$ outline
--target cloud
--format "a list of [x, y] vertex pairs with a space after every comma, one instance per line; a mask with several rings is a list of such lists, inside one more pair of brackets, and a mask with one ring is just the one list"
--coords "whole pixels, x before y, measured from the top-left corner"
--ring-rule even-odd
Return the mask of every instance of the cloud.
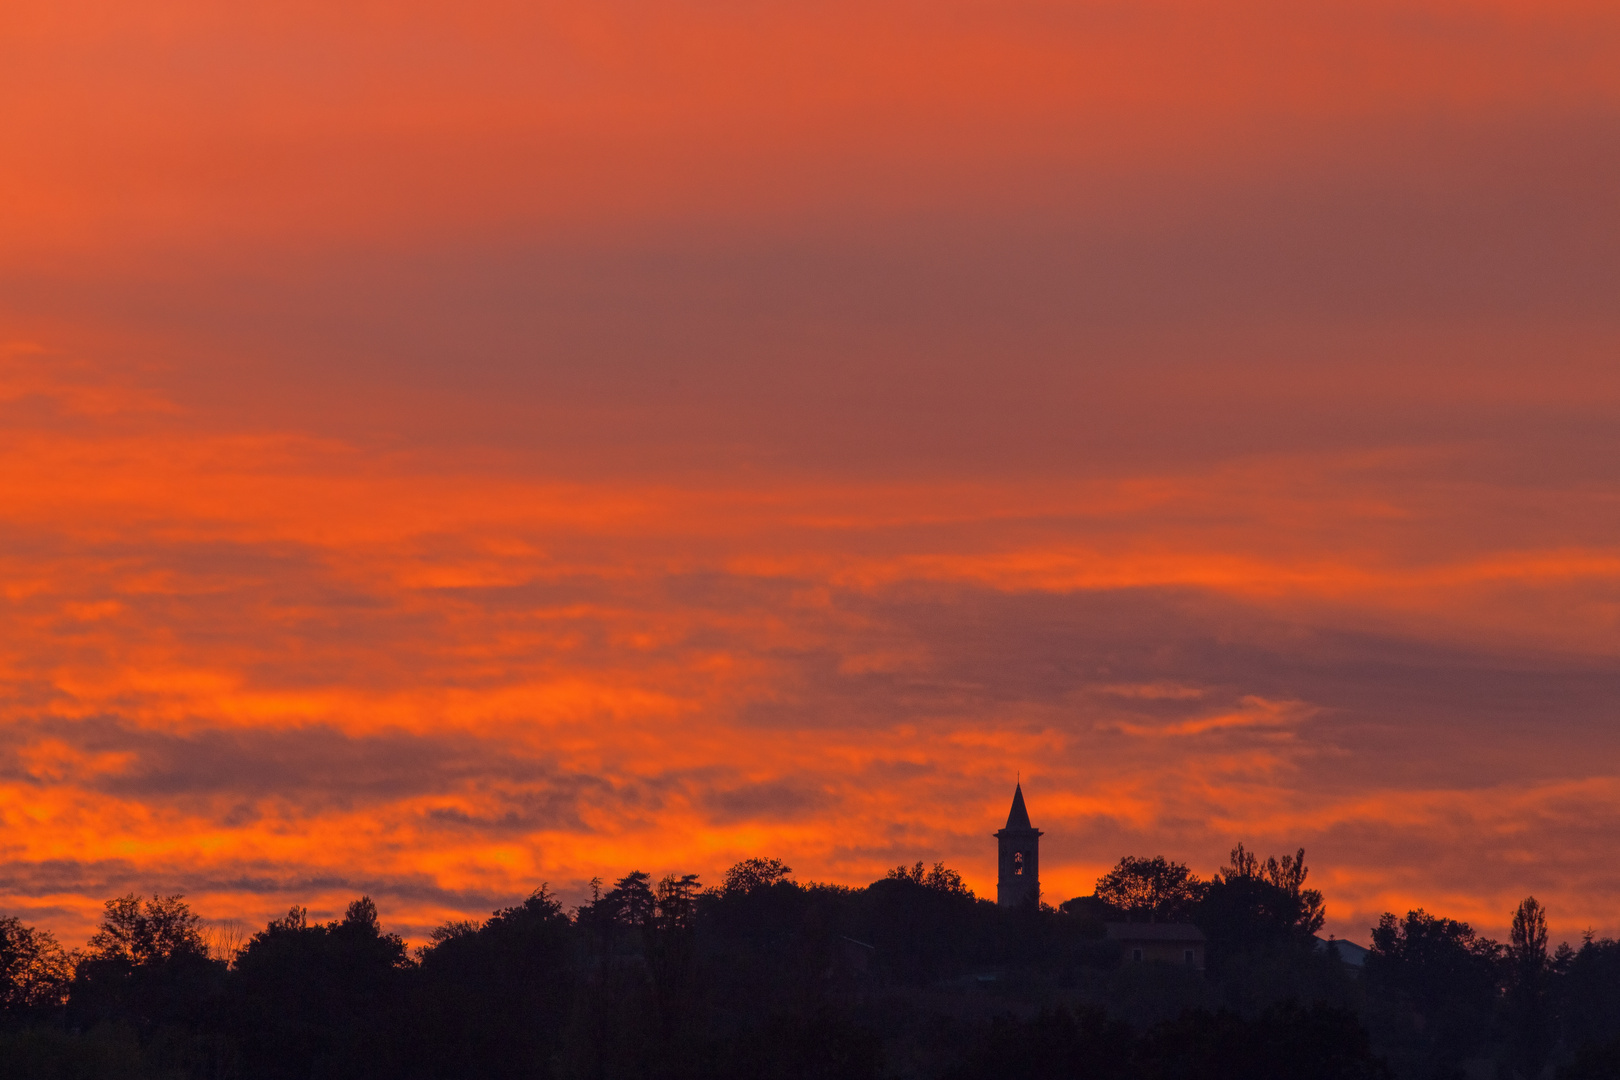
[[[1447, 867], [1443, 898], [1466, 893], [1471, 912], [1502, 890], [1489, 852], [1507, 837], [1497, 806], [1529, 776], [1546, 776], [1517, 797], [1529, 839], [1562, 831], [1574, 805], [1603, 821], [1606, 774], [1582, 771], [1620, 678], [1615, 663], [1574, 655], [1506, 656], [1487, 648], [1305, 624], [1241, 599], [1202, 589], [1007, 590], [931, 581], [823, 590], [819, 604], [781, 607], [802, 580], [710, 579], [697, 588], [650, 576], [625, 593], [602, 581], [586, 607], [569, 587], [566, 665], [576, 679], [633, 678], [647, 694], [585, 690], [562, 710], [525, 655], [509, 621], [527, 585], [427, 592], [456, 612], [406, 684], [399, 664], [312, 675], [229, 639], [190, 638], [187, 653], [233, 675], [198, 685], [158, 679], [113, 694], [130, 715], [14, 718], [5, 728], [7, 815], [34, 821], [29, 841], [7, 852], [12, 894], [33, 901], [136, 887], [141, 873], [234, 913], [294, 902], [303, 888], [331, 907], [344, 889], [386, 896], [413, 927], [526, 891], [539, 879], [575, 883], [635, 866], [718, 874], [729, 861], [766, 849], [812, 875], [859, 883], [898, 861], [942, 856], [986, 889], [987, 833], [1004, 813], [1006, 774], [1020, 770], [1049, 844], [1050, 888], [1073, 892], [1120, 854], [1165, 850], [1210, 871], [1235, 840], [1307, 845], [1348, 909], [1422, 895]], [[243, 699], [284, 699], [283, 680], [327, 718], [242, 710]], [[415, 613], [365, 632], [421, 651]], [[1557, 866], [1529, 840], [1511, 845], [1526, 880]], [[624, 620], [652, 632], [626, 668]], [[844, 663], [880, 650], [905, 655], [902, 666]], [[1583, 911], [1584, 879], [1565, 870], [1570, 908]], [[1391, 856], [1416, 830], [1430, 855]], [[1546, 725], [1541, 707], [1556, 692], [1561, 725]], [[345, 637], [320, 634], [299, 648], [330, 648]], [[150, 851], [138, 861], [112, 854], [132, 842]], [[207, 701], [237, 702], [209, 716]], [[315, 559], [289, 565], [327, 573]], [[179, 693], [183, 713], [161, 704]]]
[[297, 901], [328, 912], [369, 890], [405, 928], [488, 910], [549, 879], [571, 897], [632, 867], [715, 874], [747, 854], [786, 857], [803, 877], [862, 883], [901, 861], [944, 859], [989, 890], [989, 839], [1019, 773], [1046, 840], [1050, 895], [1081, 892], [1121, 854], [1167, 853], [1209, 872], [1238, 839], [1279, 852], [1306, 843], [1341, 933], [1406, 903], [1501, 920], [1522, 884], [1570, 920], [1612, 921], [1602, 856], [1614, 827], [1611, 705], [1620, 687], [1615, 344], [1615, 14], [1584, 3], [1541, 5], [1000, 4], [669, 7], [464, 5], [410, 13], [176, 8], [158, 24], [138, 8], [89, 1], [33, 11], [5, 30], [0, 121], [16, 146], [0, 181], [0, 443], [0, 893], [73, 937], [113, 891], [185, 890], [208, 916], [262, 919]]

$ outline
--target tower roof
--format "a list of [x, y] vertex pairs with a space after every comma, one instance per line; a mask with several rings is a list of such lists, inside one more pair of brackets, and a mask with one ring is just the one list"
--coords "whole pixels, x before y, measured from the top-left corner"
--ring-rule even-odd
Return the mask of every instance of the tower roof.
[[1007, 829], [1028, 830], [1032, 828], [1021, 790], [1021, 782], [1015, 786], [1015, 793], [1006, 825]]

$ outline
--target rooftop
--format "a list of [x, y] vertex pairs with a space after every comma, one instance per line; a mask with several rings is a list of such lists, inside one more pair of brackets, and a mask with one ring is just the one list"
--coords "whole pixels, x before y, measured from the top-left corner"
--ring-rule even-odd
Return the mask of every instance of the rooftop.
[[1107, 938], [1124, 941], [1170, 941], [1203, 942], [1206, 937], [1200, 929], [1192, 924], [1180, 923], [1125, 923], [1111, 922], [1106, 924]]
[[1015, 788], [1015, 793], [1005, 828], [1009, 830], [1031, 830], [1031, 824], [1021, 789], [1021, 782]]

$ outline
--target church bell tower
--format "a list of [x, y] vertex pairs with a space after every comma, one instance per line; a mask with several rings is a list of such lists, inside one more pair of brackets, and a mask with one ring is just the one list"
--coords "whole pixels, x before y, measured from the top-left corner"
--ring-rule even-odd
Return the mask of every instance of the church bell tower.
[[1043, 832], [1032, 827], [1019, 783], [1016, 788], [1006, 826], [994, 834], [998, 841], [998, 871], [997, 904], [1003, 908], [1037, 903], [1040, 895], [1038, 875], [1038, 841]]

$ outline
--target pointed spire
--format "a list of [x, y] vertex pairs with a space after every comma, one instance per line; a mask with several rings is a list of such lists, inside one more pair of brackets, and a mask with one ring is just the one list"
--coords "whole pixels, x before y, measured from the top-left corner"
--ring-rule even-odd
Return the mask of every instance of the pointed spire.
[[1027, 830], [1032, 828], [1022, 793], [1020, 779], [1015, 788], [1015, 793], [1006, 826], [1010, 830], [1016, 829]]

